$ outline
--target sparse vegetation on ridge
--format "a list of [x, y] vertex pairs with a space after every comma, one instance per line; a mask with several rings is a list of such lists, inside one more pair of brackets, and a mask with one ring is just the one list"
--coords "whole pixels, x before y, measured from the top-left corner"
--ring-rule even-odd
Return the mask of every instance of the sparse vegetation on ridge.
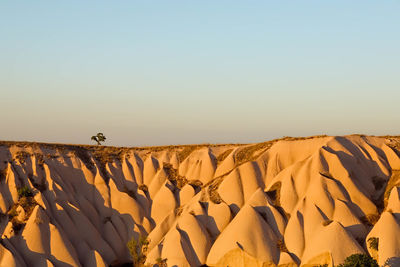
[[[276, 142], [281, 141], [292, 141], [305, 140], [317, 138], [321, 138], [328, 137], [325, 135], [317, 135], [319, 136], [301, 137], [288, 137], [286, 136], [282, 138], [275, 139], [268, 141], [245, 146], [244, 148], [239, 149], [237, 153], [234, 156], [236, 166], [238, 166], [248, 161], [252, 161], [254, 160], [260, 155], [272, 147]], [[259, 153], [255, 154], [256, 151], [260, 151]]]
[[233, 149], [228, 149], [218, 155], [217, 158], [217, 160], [219, 163], [223, 161], [228, 157], [231, 152], [232, 154]]
[[190, 154], [198, 148], [197, 146], [187, 146], [185, 147], [181, 150], [177, 152], [177, 156], [178, 160], [180, 163], [184, 161]]

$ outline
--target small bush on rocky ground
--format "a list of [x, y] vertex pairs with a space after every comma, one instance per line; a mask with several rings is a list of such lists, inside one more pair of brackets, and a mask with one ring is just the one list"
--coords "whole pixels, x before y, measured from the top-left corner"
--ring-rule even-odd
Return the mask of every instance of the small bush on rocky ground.
[[180, 189], [189, 182], [188, 181], [184, 176], [179, 175], [179, 173], [177, 169], [173, 168], [172, 164], [166, 163], [164, 161], [163, 166], [163, 168], [166, 174], [169, 181], [175, 186]]
[[371, 256], [364, 254], [353, 254], [345, 259], [345, 262], [342, 264], [338, 265], [338, 267], [379, 267], [375, 259], [374, 260]]
[[[22, 230], [25, 225], [26, 221], [32, 213], [37, 203], [34, 198], [34, 193], [29, 187], [25, 186], [18, 189], [18, 194], [19, 198], [18, 202], [14, 203], [14, 204], [8, 212], [7, 214], [10, 222], [12, 223], [12, 227], [15, 233], [17, 234]], [[24, 218], [20, 219], [22, 220], [21, 222], [18, 218], [18, 214], [17, 210], [18, 206], [22, 207], [25, 213], [25, 214]]]
[[133, 266], [137, 266], [140, 267], [145, 266], [144, 264], [147, 258], [147, 253], [149, 242], [149, 241], [146, 236], [139, 236], [138, 240], [134, 239], [134, 236], [127, 244], [128, 248], [133, 261]]
[[34, 195], [32, 190], [27, 186], [22, 186], [24, 187], [19, 188], [17, 192], [18, 192], [18, 194], [19, 198], [26, 197], [33, 197]]
[[372, 237], [368, 239], [369, 248], [376, 250], [378, 250], [379, 240], [380, 239], [376, 237]]

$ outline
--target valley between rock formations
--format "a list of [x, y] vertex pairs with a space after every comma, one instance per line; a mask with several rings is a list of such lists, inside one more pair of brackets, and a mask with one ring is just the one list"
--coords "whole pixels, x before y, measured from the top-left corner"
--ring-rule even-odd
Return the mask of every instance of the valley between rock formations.
[[[297, 266], [336, 265], [342, 263], [346, 257], [356, 253], [369, 253], [382, 266], [387, 259], [394, 261], [400, 258], [400, 149], [400, 138], [392, 136], [382, 137], [352, 135], [348, 136], [320, 136], [304, 138], [285, 138], [257, 144], [237, 145], [199, 145], [133, 148], [17, 142], [0, 142], [0, 266], [106, 266], [125, 263], [131, 260], [126, 244], [132, 237], [147, 236], [149, 242], [147, 263], [154, 264], [158, 258], [167, 259], [168, 266]], [[29, 188], [32, 195], [20, 193], [23, 188]], [[378, 240], [378, 245], [371, 245], [371, 240]]]

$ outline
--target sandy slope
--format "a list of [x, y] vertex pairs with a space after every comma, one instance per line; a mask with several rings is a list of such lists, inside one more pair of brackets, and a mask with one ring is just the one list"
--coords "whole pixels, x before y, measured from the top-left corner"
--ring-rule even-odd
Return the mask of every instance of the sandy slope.
[[[169, 266], [284, 266], [313, 266], [317, 264], [340, 264], [348, 256], [355, 253], [370, 253], [381, 265], [387, 260], [398, 264], [400, 257], [400, 153], [397, 149], [400, 143], [398, 137], [371, 137], [355, 135], [342, 137], [287, 138], [259, 144], [241, 145], [217, 145], [183, 146], [132, 149], [122, 148], [7, 142], [0, 143], [0, 228], [2, 235], [0, 245], [0, 266], [106, 266], [110, 264], [129, 262], [130, 258], [126, 243], [133, 237], [147, 234], [150, 241], [147, 262], [155, 263], [157, 258], [166, 258]], [[34, 197], [20, 197], [17, 190], [26, 186], [34, 191]], [[370, 245], [374, 237], [379, 239], [377, 249]]]

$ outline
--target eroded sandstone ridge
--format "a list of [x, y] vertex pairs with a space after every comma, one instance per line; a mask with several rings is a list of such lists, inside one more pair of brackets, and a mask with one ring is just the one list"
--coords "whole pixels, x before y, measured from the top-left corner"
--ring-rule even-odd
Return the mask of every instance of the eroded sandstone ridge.
[[340, 264], [348, 256], [355, 253], [368, 253], [382, 264], [388, 259], [395, 260], [400, 256], [400, 161], [397, 137], [374, 137], [355, 135], [340, 137], [285, 138], [258, 144], [240, 145], [209, 145], [138, 148], [124, 148], [9, 142], [0, 142], [0, 229], [2, 234], [0, 248], [0, 266], [107, 266], [112, 263], [130, 262], [130, 257], [126, 244], [132, 238], [148, 235], [149, 244], [147, 263], [155, 263], [158, 258], [167, 259], [168, 266], [276, 266], [312, 266], [316, 264]]

